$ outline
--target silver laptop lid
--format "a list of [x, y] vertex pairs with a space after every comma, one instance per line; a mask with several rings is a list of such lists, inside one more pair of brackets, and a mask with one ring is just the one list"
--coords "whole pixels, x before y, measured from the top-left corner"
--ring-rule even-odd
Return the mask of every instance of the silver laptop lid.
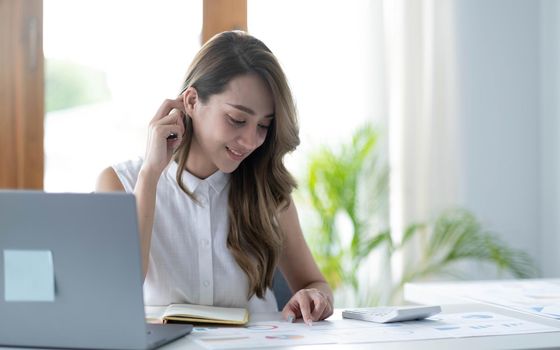
[[57, 194], [28, 191], [0, 191], [0, 345], [55, 347], [129, 349], [141, 349], [146, 347], [146, 340], [142, 288], [142, 276], [135, 202], [133, 195], [122, 193], [100, 194]]

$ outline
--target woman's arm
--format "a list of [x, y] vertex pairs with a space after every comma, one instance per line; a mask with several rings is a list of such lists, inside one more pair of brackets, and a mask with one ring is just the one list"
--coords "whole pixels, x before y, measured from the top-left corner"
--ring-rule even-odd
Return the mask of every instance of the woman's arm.
[[[175, 149], [180, 145], [184, 132], [181, 110], [184, 114], [182, 96], [176, 99], [164, 101], [150, 123], [150, 128], [146, 154], [134, 190], [136, 200], [143, 272], [144, 279], [147, 273], [149, 256], [154, 219], [157, 185], [162, 172], [171, 160]], [[99, 176], [95, 190], [99, 192], [118, 191], [124, 191], [125, 189], [112, 168], [107, 168]], [[177, 136], [172, 139], [167, 138], [172, 134]]]
[[333, 312], [333, 296], [332, 291], [321, 273], [314, 260], [304, 238], [299, 221], [296, 208], [292, 199], [289, 206], [279, 214], [279, 224], [285, 235], [284, 247], [280, 257], [279, 266], [291, 289], [296, 292], [284, 308], [282, 312], [285, 319], [295, 318], [301, 316], [307, 324], [312, 324], [312, 321], [322, 320], [330, 316]]

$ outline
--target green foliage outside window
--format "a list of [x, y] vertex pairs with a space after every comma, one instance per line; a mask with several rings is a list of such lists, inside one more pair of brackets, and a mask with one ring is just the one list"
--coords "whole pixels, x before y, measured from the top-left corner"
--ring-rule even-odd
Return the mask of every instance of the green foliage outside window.
[[110, 92], [107, 85], [106, 76], [104, 72], [89, 67], [66, 61], [49, 59], [45, 61], [45, 97], [46, 111], [49, 112], [104, 101], [110, 99]]

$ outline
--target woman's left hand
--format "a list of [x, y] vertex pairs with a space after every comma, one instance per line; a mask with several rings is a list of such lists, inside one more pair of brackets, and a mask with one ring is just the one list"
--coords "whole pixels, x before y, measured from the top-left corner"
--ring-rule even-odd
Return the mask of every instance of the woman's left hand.
[[328, 318], [333, 312], [333, 306], [327, 295], [323, 292], [315, 288], [310, 288], [308, 289], [302, 289], [292, 296], [292, 297], [283, 309], [282, 314], [283, 318], [291, 322], [297, 318], [302, 317], [304, 321], [307, 325], [312, 325], [312, 321], [318, 321]]

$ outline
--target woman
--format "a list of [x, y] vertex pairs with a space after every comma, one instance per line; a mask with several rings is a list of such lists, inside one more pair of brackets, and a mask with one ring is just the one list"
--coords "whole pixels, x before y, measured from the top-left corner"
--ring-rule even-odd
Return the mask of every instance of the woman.
[[132, 191], [136, 196], [141, 240], [145, 301], [149, 305], [164, 305], [172, 303], [187, 303], [250, 308], [251, 312], [276, 311], [276, 302], [270, 288], [275, 268], [279, 268], [295, 293], [282, 312], [286, 320], [302, 317], [307, 324], [327, 318], [333, 311], [332, 292], [316, 265], [305, 242], [291, 195], [296, 183], [283, 164], [283, 156], [297, 147], [299, 140], [294, 102], [284, 74], [273, 54], [260, 40], [240, 31], [219, 33], [203, 46], [189, 67], [182, 91], [178, 98], [164, 102], [150, 123], [149, 134], [145, 158], [118, 164], [104, 170], [98, 178], [97, 191]]

